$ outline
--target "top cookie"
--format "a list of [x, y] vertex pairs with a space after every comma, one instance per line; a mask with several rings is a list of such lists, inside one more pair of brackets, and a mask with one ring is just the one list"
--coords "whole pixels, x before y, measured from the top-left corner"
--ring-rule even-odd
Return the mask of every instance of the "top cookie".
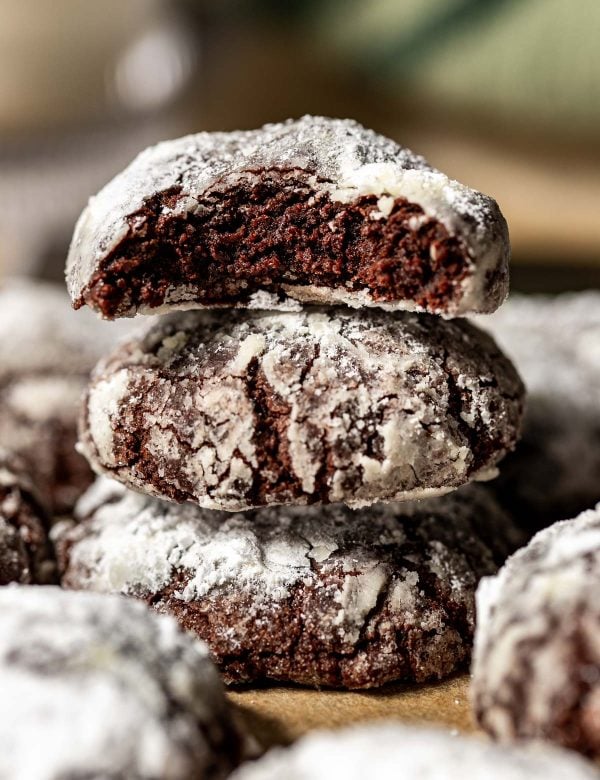
[[160, 310], [232, 306], [269, 309], [303, 303], [334, 303], [422, 311], [451, 316], [496, 310], [508, 292], [509, 239], [505, 221], [495, 201], [437, 172], [421, 157], [353, 121], [307, 116], [252, 131], [201, 133], [157, 145], [145, 151], [90, 202], [77, 223], [67, 263], [67, 283], [76, 308], [87, 304], [109, 319]]

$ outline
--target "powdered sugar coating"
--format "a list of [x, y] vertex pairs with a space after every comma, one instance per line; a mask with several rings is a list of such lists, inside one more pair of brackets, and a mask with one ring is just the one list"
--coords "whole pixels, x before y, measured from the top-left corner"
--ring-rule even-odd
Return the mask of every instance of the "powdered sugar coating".
[[589, 291], [555, 296], [512, 296], [501, 310], [491, 316], [478, 319], [478, 325], [489, 330], [516, 365], [527, 387], [527, 400], [523, 436], [514, 454], [503, 463], [500, 478], [496, 483], [499, 498], [507, 503], [525, 526], [536, 530], [554, 521], [572, 516], [600, 501], [600, 318], [600, 292]]
[[[323, 194], [341, 203], [350, 203], [367, 194], [379, 197], [376, 218], [386, 221], [393, 199], [401, 197], [419, 205], [427, 215], [441, 222], [451, 234], [462, 239], [469, 255], [469, 269], [462, 283], [462, 295], [442, 311], [449, 315], [494, 311], [506, 296], [508, 288], [508, 261], [510, 250], [506, 224], [494, 200], [445, 176], [411, 151], [353, 121], [309, 116], [249, 131], [199, 133], [159, 144], [141, 153], [127, 169], [90, 200], [77, 225], [67, 261], [67, 284], [73, 301], [79, 300], [102, 260], [130, 233], [129, 217], [139, 211], [149, 198], [178, 186], [182, 195], [176, 206], [177, 212], [193, 214], [199, 207], [199, 199], [208, 192], [224, 190], [244, 178], [259, 179], [262, 171], [299, 170], [306, 176], [316, 198]], [[168, 291], [165, 303], [170, 309], [187, 308], [195, 293], [179, 286]], [[354, 306], [379, 305], [367, 293], [344, 293], [344, 302]], [[315, 300], [305, 286], [289, 285], [285, 291], [290, 299]], [[343, 291], [328, 289], [322, 291], [325, 303], [340, 302]], [[412, 308], [410, 299], [391, 303], [392, 308]], [[118, 315], [131, 316], [135, 309], [124, 307]]]
[[172, 619], [150, 613], [142, 604], [112, 596], [67, 592], [54, 588], [11, 586], [0, 590], [0, 776], [18, 780], [57, 780], [68, 777], [120, 777], [186, 779], [193, 777], [224, 778], [234, 766], [238, 738], [231, 723], [220, 680], [203, 644], [181, 633]]
[[497, 576], [483, 580], [477, 594], [478, 617], [472, 691], [475, 713], [482, 726], [497, 738], [505, 741], [522, 737], [544, 737], [585, 752], [600, 755], [600, 611], [597, 597], [600, 586], [600, 503], [595, 509], [584, 512], [575, 519], [558, 523], [538, 533], [527, 546], [510, 558]]
[[[521, 539], [511, 522], [482, 486], [472, 486], [442, 498], [399, 504], [379, 504], [356, 512], [343, 505], [276, 507], [236, 514], [203, 509], [191, 504], [179, 506], [135, 493], [112, 481], [101, 479], [81, 500], [76, 510], [77, 524], [58, 526], [53, 533], [61, 561], [63, 586], [107, 592], [117, 592], [151, 601], [158, 609], [173, 612], [185, 627], [195, 630], [208, 642], [227, 679], [235, 681], [271, 678], [314, 684], [372, 687], [392, 679], [423, 679], [445, 676], [469, 656], [473, 622], [473, 596], [478, 578], [492, 572]], [[284, 639], [279, 627], [286, 625]]]
[[489, 339], [464, 321], [444, 322], [434, 317], [401, 313], [393, 318], [377, 310], [311, 309], [297, 313], [193, 312], [169, 315], [100, 363], [94, 373], [85, 405], [81, 431], [81, 449], [95, 469], [143, 491], [180, 501], [193, 499], [202, 506], [233, 511], [273, 503], [339, 502], [359, 507], [377, 500], [398, 500], [445, 492], [489, 472], [517, 439], [523, 390], [512, 366]]
[[131, 331], [131, 324], [103, 323], [89, 312], [77, 315], [72, 309], [68, 297], [60, 286], [18, 277], [0, 282], [0, 443], [23, 456], [28, 462], [44, 503], [49, 509], [59, 512], [70, 511], [77, 497], [90, 482], [90, 472], [84, 460], [75, 453], [77, 415], [81, 396], [86, 386], [89, 372], [100, 357], [124, 334]]
[[303, 738], [289, 748], [275, 748], [258, 761], [241, 767], [232, 776], [232, 780], [278, 780], [283, 777], [289, 780], [360, 780], [371, 777], [383, 780], [452, 780], [465, 777], [474, 780], [532, 780], [536, 778], [547, 780], [593, 780], [598, 776], [594, 767], [573, 754], [549, 746], [533, 745], [527, 748], [501, 748], [482, 740], [469, 737], [455, 736], [430, 728], [412, 728], [391, 722], [382, 724], [364, 725], [333, 732], [317, 732]]

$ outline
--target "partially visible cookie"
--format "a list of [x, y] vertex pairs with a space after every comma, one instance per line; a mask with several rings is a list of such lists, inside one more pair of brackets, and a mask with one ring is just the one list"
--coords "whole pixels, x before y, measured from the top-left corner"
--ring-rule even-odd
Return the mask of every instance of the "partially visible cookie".
[[451, 735], [435, 729], [418, 729], [388, 722], [349, 728], [341, 731], [317, 732], [304, 737], [289, 748], [276, 748], [254, 763], [244, 765], [233, 774], [231, 780], [362, 780], [369, 778], [383, 780], [516, 780], [597, 780], [598, 775], [594, 767], [576, 755], [551, 746], [499, 747], [479, 739]]
[[113, 596], [68, 592], [52, 587], [8, 586], [0, 591], [0, 777], [16, 780], [61, 780], [68, 778], [134, 778], [144, 780], [224, 779], [238, 762], [241, 740], [232, 722], [219, 677], [203, 644], [181, 632], [171, 618], [154, 614], [139, 603]]
[[43, 583], [51, 581], [56, 576], [52, 550], [47, 537], [49, 523], [45, 513], [41, 506], [34, 487], [26, 471], [25, 464], [16, 456], [0, 448], [0, 585], [5, 585], [11, 582], [28, 583]]
[[205, 507], [233, 511], [271, 504], [344, 502], [352, 506], [440, 494], [477, 478], [489, 478], [497, 462], [515, 445], [519, 432], [524, 389], [515, 370], [489, 337], [464, 320], [444, 321], [437, 317], [400, 312], [394, 316], [375, 310], [311, 309], [296, 313], [220, 312], [199, 311], [167, 315], [101, 361], [93, 373], [82, 414], [81, 449], [96, 471], [106, 473], [136, 489], [176, 501], [192, 500]]
[[67, 261], [67, 283], [76, 307], [86, 304], [110, 318], [169, 309], [234, 306], [268, 309], [283, 305], [298, 308], [297, 302], [406, 309], [455, 316], [467, 313], [492, 311], [500, 305], [508, 292], [509, 239], [506, 223], [494, 199], [448, 178], [411, 151], [353, 121], [307, 116], [247, 132], [202, 133], [162, 143], [145, 151], [90, 201], [78, 222]]
[[0, 284], [0, 444], [20, 454], [27, 462], [46, 508], [55, 513], [68, 512], [93, 478], [85, 460], [75, 451], [77, 418], [80, 398], [86, 386], [90, 371], [101, 355], [114, 344], [118, 334], [126, 332], [124, 327], [103, 323], [86, 313], [84, 317], [73, 312], [68, 297], [59, 286], [22, 278], [3, 280]]
[[542, 296], [512, 296], [500, 310], [490, 317], [479, 318], [478, 324], [489, 331], [515, 363], [527, 386], [527, 400], [522, 439], [513, 453], [503, 461], [499, 479], [491, 483], [499, 498], [524, 527], [535, 531], [555, 521], [574, 516], [600, 500], [600, 293], [589, 291], [561, 295], [553, 298]]
[[275, 507], [234, 514], [203, 509], [191, 504], [180, 506], [128, 491], [117, 483], [102, 479], [79, 501], [76, 526], [59, 525], [54, 532], [64, 587], [122, 593], [146, 600], [161, 612], [169, 612], [208, 643], [226, 681], [237, 683], [270, 679], [319, 686], [369, 688], [394, 680], [420, 681], [443, 678], [469, 659], [474, 621], [474, 593], [479, 577], [492, 573], [521, 540], [513, 525], [482, 486], [471, 486], [441, 498], [402, 504], [381, 504], [354, 511], [343, 505]]
[[473, 708], [479, 724], [495, 737], [504, 741], [526, 737], [545, 738], [595, 756], [600, 756], [600, 568], [600, 509], [600, 505], [574, 519], [558, 523], [542, 531], [524, 548], [511, 557], [497, 576], [482, 581], [477, 594], [478, 616], [472, 687]]

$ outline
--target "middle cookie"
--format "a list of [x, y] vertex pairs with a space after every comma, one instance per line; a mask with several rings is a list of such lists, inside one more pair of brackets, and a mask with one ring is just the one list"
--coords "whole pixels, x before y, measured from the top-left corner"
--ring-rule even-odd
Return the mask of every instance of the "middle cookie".
[[195, 311], [170, 315], [150, 325], [144, 334], [122, 345], [96, 367], [84, 405], [81, 426], [81, 448], [93, 467], [136, 489], [177, 502], [192, 500], [204, 507], [236, 511], [264, 505], [343, 502], [351, 506], [444, 493], [474, 479], [486, 478], [517, 439], [522, 412], [523, 386], [514, 368], [489, 337], [464, 320], [444, 321], [429, 315], [336, 309], [313, 309], [295, 313]]

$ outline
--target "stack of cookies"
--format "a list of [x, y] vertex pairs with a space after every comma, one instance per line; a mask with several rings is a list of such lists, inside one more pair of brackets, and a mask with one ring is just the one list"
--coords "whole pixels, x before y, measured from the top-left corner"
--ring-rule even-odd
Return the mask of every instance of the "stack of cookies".
[[92, 376], [81, 415], [80, 450], [101, 477], [78, 504], [75, 522], [58, 524], [54, 533], [63, 585], [73, 588], [117, 592], [145, 600], [206, 640], [227, 682], [274, 680], [353, 688], [373, 687], [395, 679], [419, 681], [446, 676], [469, 658], [474, 624], [474, 591], [481, 576], [493, 574], [520, 538], [489, 491], [473, 483], [494, 477], [497, 463], [517, 443], [524, 389], [515, 369], [490, 337], [459, 316], [496, 310], [507, 294], [509, 245], [505, 222], [495, 202], [431, 168], [424, 159], [351, 121], [307, 117], [248, 132], [204, 133], [151, 147], [92, 199], [78, 222], [68, 261], [68, 287], [76, 307], [89, 306], [107, 319], [161, 313], [99, 363]]

